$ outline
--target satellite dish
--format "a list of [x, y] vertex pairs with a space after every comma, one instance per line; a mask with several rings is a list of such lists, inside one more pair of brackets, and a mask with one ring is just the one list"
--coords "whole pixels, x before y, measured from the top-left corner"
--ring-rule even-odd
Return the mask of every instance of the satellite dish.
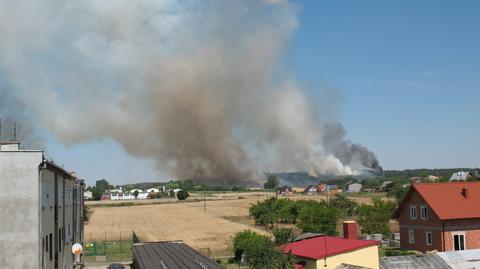
[[81, 244], [77, 243], [73, 245], [72, 248], [72, 253], [76, 255], [78, 255], [82, 254], [83, 250], [83, 248]]

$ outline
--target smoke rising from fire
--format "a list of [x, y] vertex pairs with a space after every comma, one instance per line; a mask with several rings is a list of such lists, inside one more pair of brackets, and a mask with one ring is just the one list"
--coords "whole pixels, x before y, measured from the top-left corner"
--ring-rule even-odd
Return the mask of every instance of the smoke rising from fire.
[[34, 121], [54, 134], [66, 145], [70, 145], [108, 138], [118, 141], [129, 154], [142, 158], [154, 160], [160, 170], [180, 178], [214, 181], [218, 183], [241, 182], [258, 178], [265, 172], [306, 170], [315, 175], [325, 174], [340, 175], [356, 174], [366, 168], [378, 168], [378, 163], [374, 154], [363, 147], [349, 142], [341, 125], [331, 123], [307, 97], [289, 73], [279, 67], [297, 26], [297, 7], [288, 1], [200, 1], [104, 0], [66, 1], [48, 0], [36, 3], [29, 1], [2, 1], [0, 12], [0, 77], [9, 91], [1, 90], [10, 99], [19, 100]]

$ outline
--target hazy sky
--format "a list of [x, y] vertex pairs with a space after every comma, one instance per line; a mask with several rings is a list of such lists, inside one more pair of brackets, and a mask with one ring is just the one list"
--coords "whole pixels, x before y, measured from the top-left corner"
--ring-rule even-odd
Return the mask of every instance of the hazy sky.
[[[478, 106], [480, 102], [480, 37], [477, 32], [480, 28], [479, 3], [475, 1], [385, 1], [317, 1], [295, 1], [299, 7], [299, 25], [284, 64], [304, 86], [309, 96], [331, 100], [332, 111], [344, 125], [350, 139], [354, 142], [363, 144], [376, 153], [384, 169], [467, 167], [480, 166], [478, 134], [480, 130]], [[114, 183], [121, 183], [169, 179], [154, 170], [154, 166], [146, 161], [138, 160], [127, 155], [118, 144], [110, 140], [102, 141], [65, 148], [51, 135], [46, 133], [48, 155], [70, 170], [74, 170], [90, 184], [103, 177]], [[325, 97], [326, 91], [334, 97]]]

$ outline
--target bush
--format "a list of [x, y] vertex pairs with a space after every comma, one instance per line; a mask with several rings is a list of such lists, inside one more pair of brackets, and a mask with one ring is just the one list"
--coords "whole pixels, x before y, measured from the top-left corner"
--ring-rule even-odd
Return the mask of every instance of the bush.
[[387, 235], [390, 232], [389, 221], [395, 209], [395, 203], [388, 201], [386, 202], [380, 199], [375, 198], [372, 205], [368, 205], [364, 204], [357, 208], [358, 222], [362, 228], [362, 232], [368, 234], [373, 234], [375, 233]]
[[266, 200], [263, 202], [257, 202], [257, 204], [252, 206], [249, 210], [249, 212], [250, 216], [254, 218], [256, 226], [257, 225], [266, 225], [270, 224], [273, 228], [273, 224], [277, 222], [277, 214], [276, 212], [277, 200], [276, 198], [273, 198]]
[[184, 191], [185, 190], [181, 190], [177, 192], [177, 196], [178, 200], [182, 201], [187, 199], [189, 196], [188, 192]]
[[342, 215], [342, 217], [352, 217], [355, 213], [356, 207], [357, 209], [358, 204], [354, 201], [341, 194], [336, 194], [334, 198], [330, 200], [330, 206], [339, 209]]
[[298, 224], [297, 226], [303, 230], [303, 232], [321, 233], [329, 235], [339, 235], [336, 229], [336, 225], [339, 218], [338, 214], [336, 209], [328, 206], [325, 202], [315, 202], [308, 205], [302, 206], [299, 212], [298, 219]]
[[296, 202], [292, 200], [286, 199], [281, 199], [283, 200], [279, 200], [279, 202], [276, 208], [277, 208], [277, 216], [282, 222], [286, 223], [295, 224], [298, 216], [299, 208], [299, 203]]
[[267, 181], [268, 182], [264, 183], [264, 188], [267, 189], [275, 189], [278, 185], [278, 181], [276, 176], [274, 175], [270, 175], [267, 177]]
[[89, 220], [89, 210], [87, 206], [85, 205], [84, 204], [83, 211], [83, 219], [85, 222]]
[[415, 253], [414, 251], [400, 250], [396, 249], [394, 250], [388, 250], [385, 252], [385, 256], [400, 256], [415, 255]]
[[266, 269], [289, 268], [291, 264], [286, 256], [275, 248], [275, 245], [269, 237], [261, 235], [251, 231], [244, 231], [236, 234], [233, 239], [233, 248], [235, 255], [235, 259], [237, 262], [241, 261], [243, 255], [244, 257], [244, 264], [252, 268], [259, 269]]
[[280, 246], [285, 244], [290, 243], [294, 241], [295, 237], [293, 233], [292, 229], [281, 228], [277, 228], [273, 230], [273, 233], [275, 240], [274, 242], [276, 246]]
[[140, 241], [138, 237], [135, 232], [134, 230], [132, 233], [132, 242], [135, 243], [139, 243]]

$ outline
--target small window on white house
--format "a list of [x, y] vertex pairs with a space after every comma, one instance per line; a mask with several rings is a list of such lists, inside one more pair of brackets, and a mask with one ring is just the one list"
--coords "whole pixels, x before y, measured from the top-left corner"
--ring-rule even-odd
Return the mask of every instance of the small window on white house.
[[421, 209], [421, 219], [425, 220], [425, 218], [426, 220], [428, 216], [427, 214], [428, 210], [426, 205], [422, 205], [420, 209]]
[[433, 238], [432, 237], [432, 233], [430, 232], [426, 232], [426, 244], [428, 245], [432, 245]]
[[417, 214], [416, 207], [417, 206], [414, 205], [410, 206], [410, 217], [412, 220], [417, 219]]
[[409, 230], [408, 233], [409, 239], [409, 243], [412, 244], [415, 242], [414, 235], [414, 230]]

